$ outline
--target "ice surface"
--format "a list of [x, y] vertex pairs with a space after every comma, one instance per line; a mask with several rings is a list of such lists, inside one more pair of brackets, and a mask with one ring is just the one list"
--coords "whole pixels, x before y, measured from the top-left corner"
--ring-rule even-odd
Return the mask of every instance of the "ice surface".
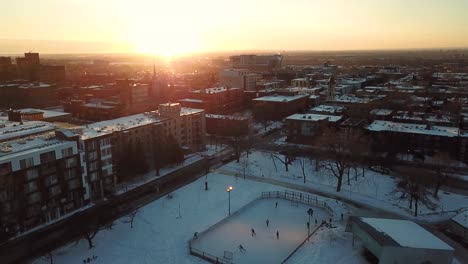
[[[290, 201], [281, 199], [260, 199], [250, 204], [239, 212], [202, 235], [192, 243], [192, 247], [218, 257], [223, 257], [223, 252], [226, 250], [233, 252], [233, 263], [279, 263], [287, 257], [307, 236], [307, 228], [306, 224], [308, 220], [307, 212], [308, 208], [313, 208], [314, 212], [312, 219], [311, 231], [318, 227], [313, 220], [318, 219], [318, 223], [331, 217], [324, 209], [300, 204], [297, 206], [292, 206]], [[240, 243], [246, 250], [246, 252], [240, 252], [239, 247]], [[255, 231], [256, 235], [252, 237], [251, 232], [252, 227]], [[266, 226], [266, 219], [269, 219], [269, 227]], [[279, 231], [279, 239], [276, 238], [276, 231]], [[278, 208], [275, 208], [275, 202], [278, 202]]]

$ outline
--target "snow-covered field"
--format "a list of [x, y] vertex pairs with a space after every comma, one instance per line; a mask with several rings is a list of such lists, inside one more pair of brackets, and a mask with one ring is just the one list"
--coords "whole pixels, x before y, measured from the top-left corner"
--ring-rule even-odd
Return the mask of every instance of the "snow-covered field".
[[[308, 218], [307, 211], [310, 206], [299, 204], [292, 206], [290, 201], [281, 199], [261, 199], [255, 201], [244, 208], [207, 232], [201, 235], [192, 243], [192, 247], [218, 257], [223, 257], [225, 250], [233, 252], [233, 263], [278, 263], [285, 259], [303, 241], [307, 238], [307, 224]], [[311, 231], [315, 230], [319, 224], [315, 225], [314, 219], [318, 219], [318, 223], [331, 217], [323, 208], [312, 207], [314, 211], [312, 219]], [[240, 252], [239, 245], [241, 245], [247, 250], [244, 252]], [[252, 237], [251, 229], [255, 230], [256, 235]], [[265, 226], [267, 218], [269, 221], [269, 227]], [[277, 230], [279, 233], [279, 239], [275, 238]], [[275, 208], [275, 202], [278, 202], [278, 208]]]
[[[362, 173], [362, 168], [358, 170], [357, 178], [351, 170], [349, 184], [347, 175], [344, 176], [341, 193], [336, 193], [336, 185], [337, 179], [331, 175], [329, 171], [323, 170], [315, 171], [315, 162], [308, 159], [302, 159], [305, 165], [306, 183], [303, 183], [303, 174], [299, 159], [294, 160], [286, 172], [285, 167], [277, 158], [273, 163], [272, 153], [268, 152], [254, 151], [249, 156], [243, 155], [241, 158], [240, 163], [232, 162], [221, 167], [219, 171], [228, 172], [242, 176], [244, 172], [248, 175], [273, 179], [284, 182], [299, 184], [353, 200], [369, 204], [370, 205], [391, 210], [410, 217], [412, 213], [408, 206], [408, 200], [401, 201], [398, 194], [395, 190], [397, 179], [389, 175], [384, 175], [371, 170], [365, 170], [364, 175]], [[457, 210], [461, 208], [468, 208], [468, 197], [444, 191], [439, 191], [439, 200], [433, 200], [438, 206], [434, 211], [421, 204], [419, 206], [419, 214], [440, 213], [446, 211], [450, 211]], [[279, 158], [283, 158], [281, 154], [276, 154]]]
[[[285, 190], [273, 185], [216, 174], [208, 174], [209, 191], [204, 190], [204, 177], [172, 193], [172, 198], [161, 198], [141, 208], [134, 219], [134, 225], [131, 229], [126, 217], [116, 220], [112, 229], [100, 231], [93, 240], [95, 247], [89, 250], [86, 240], [82, 240], [72, 243], [54, 251], [54, 263], [83, 263], [84, 259], [96, 257], [91, 263], [203, 263], [206, 262], [189, 254], [188, 242], [193, 236], [194, 232], [201, 232], [228, 216], [228, 195], [225, 188], [230, 185], [234, 187], [231, 193], [231, 212], [235, 212], [258, 197], [262, 191]], [[296, 253], [298, 261], [291, 261], [288, 263], [311, 263], [308, 256], [313, 256], [315, 263], [329, 263], [328, 260], [337, 257], [349, 260], [349, 263], [360, 263], [359, 258], [351, 248], [350, 234], [334, 230], [334, 241], [329, 243], [338, 247], [316, 247], [310, 248], [311, 244], [307, 244], [308, 250], [300, 250]], [[263, 216], [255, 222], [258, 222], [257, 240], [264, 236], [268, 236], [260, 226], [267, 220]], [[329, 202], [336, 212], [343, 212], [343, 204], [330, 201]], [[47, 258], [38, 258], [33, 263], [49, 263]], [[287, 231], [280, 230], [280, 239], [287, 236]], [[270, 220], [272, 226], [277, 225], [276, 220], [273, 215]], [[245, 246], [248, 251], [255, 248], [246, 242]], [[315, 243], [322, 243], [326, 246], [329, 242], [319, 242], [314, 238]], [[336, 251], [346, 247], [347, 251]], [[247, 232], [246, 239], [251, 238]], [[250, 227], [245, 228], [249, 233]], [[303, 220], [298, 220], [304, 225]]]

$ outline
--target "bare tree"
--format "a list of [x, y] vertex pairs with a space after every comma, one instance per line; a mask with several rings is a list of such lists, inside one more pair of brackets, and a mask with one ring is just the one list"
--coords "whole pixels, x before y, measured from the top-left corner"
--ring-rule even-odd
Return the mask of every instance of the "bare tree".
[[[286, 151], [282, 152], [283, 158], [283, 159], [277, 155], [276, 155], [272, 153], [271, 156], [273, 163], [275, 159], [279, 161], [284, 165], [285, 165], [285, 170], [288, 171], [289, 171], [289, 167], [288, 167], [292, 162], [294, 159], [294, 158], [289, 152]], [[275, 163], [275, 167], [276, 169], [276, 165]]]
[[300, 164], [303, 177], [303, 181], [305, 185], [306, 182], [306, 175], [305, 171], [306, 159], [304, 157], [300, 157], [302, 158], [299, 158], [299, 162]]
[[95, 216], [94, 218], [89, 225], [83, 225], [81, 232], [82, 233], [82, 237], [87, 240], [89, 248], [90, 249], [94, 247], [93, 240], [99, 231], [106, 229], [112, 229], [114, 224], [113, 222], [105, 223], [103, 219], [99, 216]]
[[131, 212], [127, 215], [127, 219], [126, 219], [121, 222], [126, 223], [130, 223], [131, 230], [133, 227], [133, 225], [135, 217], [137, 216], [139, 212], [139, 208], [137, 208]]
[[54, 262], [54, 257], [53, 252], [52, 250], [48, 250], [43, 256], [43, 258], [47, 260], [50, 263], [48, 264], [53, 264]]
[[329, 160], [325, 160], [321, 161], [320, 167], [328, 171], [337, 180], [336, 191], [340, 193], [342, 186], [343, 178], [348, 171], [348, 184], [350, 184], [349, 177], [349, 172], [361, 158], [362, 156], [367, 154], [367, 144], [361, 142], [363, 137], [362, 133], [355, 133], [351, 134], [335, 129], [326, 129], [322, 135], [316, 140], [317, 144], [316, 146], [323, 150], [327, 156]]
[[448, 174], [444, 169], [444, 167], [449, 167], [452, 163], [453, 165], [453, 160], [449, 155], [448, 153], [444, 152], [436, 154], [433, 158], [435, 163], [435, 169], [434, 171], [435, 175], [434, 184], [435, 182], [434, 192], [433, 194], [434, 198], [438, 198], [438, 193], [441, 187], [447, 182], [449, 178]]
[[401, 200], [409, 200], [409, 209], [413, 209], [413, 202], [414, 204], [414, 216], [418, 216], [418, 207], [420, 203], [426, 205], [429, 209], [434, 209], [436, 205], [434, 203], [430, 198], [431, 194], [428, 187], [429, 182], [425, 176], [427, 175], [423, 170], [415, 168], [406, 168], [401, 170], [401, 175], [403, 173], [404, 179], [397, 183], [396, 192], [402, 193], [399, 198]]

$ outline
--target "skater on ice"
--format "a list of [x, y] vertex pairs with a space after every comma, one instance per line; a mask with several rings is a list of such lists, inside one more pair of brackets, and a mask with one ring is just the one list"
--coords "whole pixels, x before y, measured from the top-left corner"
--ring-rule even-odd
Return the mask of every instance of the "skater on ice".
[[278, 202], [275, 203], [275, 208], [277, 208], [278, 204]]
[[246, 252], [245, 248], [240, 244], [239, 247], [239, 251], [242, 252]]
[[266, 222], [266, 226], [269, 227], [269, 219], [267, 219]]
[[252, 237], [255, 236], [256, 236], [255, 230], [253, 229], [251, 229], [251, 233]]
[[276, 236], [278, 240], [279, 238], [279, 231], [277, 229]]

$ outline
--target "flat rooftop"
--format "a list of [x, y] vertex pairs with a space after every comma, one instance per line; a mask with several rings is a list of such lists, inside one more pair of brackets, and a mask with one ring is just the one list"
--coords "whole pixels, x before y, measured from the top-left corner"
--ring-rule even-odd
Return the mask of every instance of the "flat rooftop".
[[454, 250], [453, 248], [438, 238], [428, 231], [412, 221], [392, 219], [376, 218], [353, 217], [351, 220], [363, 229], [377, 241], [380, 245], [391, 246], [397, 246], [411, 248], [437, 249], [446, 250]]
[[343, 116], [330, 115], [314, 114], [295, 114], [285, 118], [288, 120], [292, 120], [307, 121], [311, 122], [324, 121], [326, 120], [330, 122], [336, 122], [340, 121], [343, 117]]
[[345, 108], [343, 106], [335, 105], [320, 105], [311, 109], [310, 111], [320, 112], [335, 113], [341, 112], [344, 111]]
[[226, 92], [228, 90], [238, 90], [241, 88], [229, 88], [229, 89], [226, 87], [215, 87], [213, 88], [208, 88], [199, 90], [195, 90], [191, 92], [194, 93], [203, 93], [210, 94]]
[[428, 129], [427, 125], [422, 124], [400, 123], [388, 121], [384, 121], [376, 120], [366, 128], [370, 131], [376, 131], [374, 132], [383, 131], [387, 131], [405, 133], [417, 134], [437, 136], [451, 137], [455, 137], [459, 135], [459, 129], [455, 127], [432, 126]]
[[253, 99], [251, 100], [255, 101], [274, 102], [289, 102], [300, 99], [304, 98], [308, 98], [308, 95], [295, 95], [291, 96], [277, 95], [269, 95], [271, 96], [266, 96]]
[[13, 122], [5, 120], [0, 120], [0, 141], [4, 141], [12, 139], [21, 137], [25, 137], [29, 135], [37, 134], [45, 132], [54, 130], [55, 126], [50, 123], [39, 121], [25, 121], [21, 124], [20, 122]]
[[11, 159], [15, 157], [39, 151], [44, 151], [50, 149], [54, 149], [60, 145], [73, 143], [72, 141], [68, 141], [62, 140], [57, 139], [54, 132], [47, 132], [42, 134], [36, 135], [32, 135], [27, 137], [6, 141], [0, 143], [0, 162]]
[[80, 134], [82, 139], [86, 139], [100, 136], [104, 135], [109, 134], [116, 131], [121, 131], [137, 127], [160, 122], [165, 118], [160, 118], [158, 112], [149, 112], [145, 113], [139, 114], [103, 121], [99, 122], [90, 124], [84, 127], [82, 127], [76, 130], [77, 133]]
[[70, 113], [57, 111], [52, 110], [48, 110], [32, 108], [26, 108], [18, 110], [22, 113], [32, 113], [37, 112], [35, 113], [40, 113], [42, 112], [45, 119], [49, 118], [60, 117], [70, 115]]

